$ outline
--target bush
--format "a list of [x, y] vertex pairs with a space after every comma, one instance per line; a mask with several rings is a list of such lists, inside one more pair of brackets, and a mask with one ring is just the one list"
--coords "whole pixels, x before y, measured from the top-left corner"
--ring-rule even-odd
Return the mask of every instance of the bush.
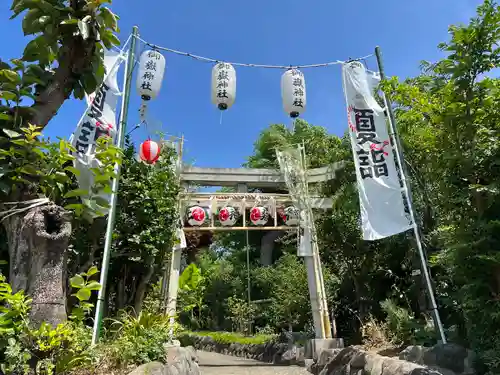
[[83, 273], [76, 276], [72, 280], [78, 279], [78, 285], [71, 284], [76, 290], [75, 295], [79, 301], [71, 316], [72, 320], [61, 324], [54, 328], [44, 322], [36, 329], [30, 326], [29, 313], [31, 306], [31, 300], [25, 296], [23, 291], [13, 293], [11, 286], [7, 283], [4, 276], [0, 273], [0, 368], [4, 373], [20, 375], [31, 373], [34, 369], [37, 374], [44, 375], [65, 373], [73, 369], [89, 364], [92, 360], [92, 355], [90, 350], [91, 330], [82, 323], [92, 305], [88, 301], [91, 295], [91, 290], [98, 290], [98, 283], [88, 280], [90, 274], [94, 274], [98, 271], [92, 268], [88, 273]]
[[164, 361], [165, 352], [164, 345], [170, 339], [169, 335], [168, 316], [142, 311], [137, 317], [129, 313], [124, 313], [119, 319], [113, 320], [110, 328], [109, 335], [106, 340], [104, 349], [107, 360], [116, 366], [121, 367], [133, 364], [138, 365], [153, 361]]
[[392, 299], [387, 299], [381, 302], [381, 308], [387, 314], [384, 327], [388, 330], [385, 334], [391, 341], [394, 345], [407, 345], [411, 344], [416, 345], [426, 345], [434, 343], [436, 340], [436, 334], [432, 322], [429, 318], [425, 317], [425, 321], [418, 320], [406, 309], [397, 305]]
[[235, 343], [246, 345], [253, 344], [263, 344], [275, 341], [277, 335], [264, 334], [260, 334], [253, 336], [246, 336], [242, 334], [230, 332], [208, 332], [204, 331], [200, 332], [190, 332], [186, 331], [178, 334], [177, 337], [183, 346], [187, 346], [195, 344], [193, 338], [196, 336], [207, 337], [211, 337], [215, 342], [220, 344], [227, 345]]
[[371, 316], [367, 321], [363, 323], [361, 327], [362, 331], [362, 337], [363, 343], [366, 348], [370, 349], [375, 348], [380, 349], [389, 347], [393, 346], [391, 335], [386, 323], [377, 321]]

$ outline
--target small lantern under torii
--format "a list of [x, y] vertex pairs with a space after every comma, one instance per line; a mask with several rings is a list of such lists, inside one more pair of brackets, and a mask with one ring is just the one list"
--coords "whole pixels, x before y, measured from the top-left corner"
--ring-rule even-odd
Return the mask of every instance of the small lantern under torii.
[[157, 161], [160, 156], [161, 152], [161, 149], [159, 145], [155, 142], [151, 140], [144, 141], [146, 142], [141, 143], [139, 150], [139, 155], [141, 160], [149, 164], [153, 164]]
[[219, 222], [220, 222], [222, 226], [234, 226], [238, 219], [239, 215], [237, 211], [234, 207], [230, 206], [225, 206], [220, 209], [218, 215]]
[[268, 208], [261, 206], [256, 206], [251, 209], [250, 214], [250, 220], [254, 225], [261, 226], [265, 225], [269, 219], [270, 214]]
[[284, 209], [282, 214], [280, 215], [286, 225], [291, 226], [295, 226], [299, 224], [300, 218], [300, 213], [298, 209], [293, 206], [289, 206]]
[[157, 51], [153, 50], [149, 50], [142, 53], [139, 60], [139, 66], [136, 84], [137, 84], [137, 89], [143, 100], [147, 101], [155, 98], [159, 93], [165, 70], [165, 57]]
[[234, 68], [231, 64], [220, 62], [215, 65], [212, 70], [211, 93], [211, 99], [213, 104], [217, 105], [219, 110], [225, 110], [231, 107], [235, 103], [236, 89], [236, 73]]
[[289, 69], [282, 75], [281, 82], [281, 87], [283, 106], [285, 111], [290, 117], [295, 118], [305, 111], [306, 107], [306, 93], [304, 75], [297, 69]]
[[200, 206], [196, 205], [192, 206], [187, 209], [187, 222], [192, 226], [199, 226], [203, 225], [208, 216], [204, 208]]

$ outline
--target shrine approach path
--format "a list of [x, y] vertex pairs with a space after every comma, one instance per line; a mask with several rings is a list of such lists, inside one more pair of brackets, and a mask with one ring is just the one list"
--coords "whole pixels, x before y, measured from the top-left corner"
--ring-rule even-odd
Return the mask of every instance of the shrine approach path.
[[206, 352], [197, 350], [198, 361], [202, 375], [306, 375], [306, 374], [310, 375], [305, 368], [297, 366], [279, 366], [254, 360], [211, 352]]

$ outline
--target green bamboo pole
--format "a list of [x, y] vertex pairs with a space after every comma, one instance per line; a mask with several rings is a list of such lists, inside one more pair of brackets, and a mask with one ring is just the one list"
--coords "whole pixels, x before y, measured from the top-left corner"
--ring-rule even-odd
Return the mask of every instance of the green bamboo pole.
[[[116, 214], [116, 210], [120, 172], [119, 164], [116, 168], [116, 176], [113, 180], [112, 185], [112, 192], [110, 202], [110, 206], [107, 223], [100, 281], [101, 287], [98, 294], [94, 323], [92, 341], [92, 345], [96, 345], [99, 340], [100, 331], [105, 300], [106, 286], [113, 234]], [[127, 121], [131, 87], [131, 81], [133, 69], [136, 40], [138, 33], [138, 26], [133, 26], [132, 34], [124, 76], [124, 89], [119, 122], [120, 126], [120, 130], [118, 134], [117, 145], [122, 150], [124, 145]]]

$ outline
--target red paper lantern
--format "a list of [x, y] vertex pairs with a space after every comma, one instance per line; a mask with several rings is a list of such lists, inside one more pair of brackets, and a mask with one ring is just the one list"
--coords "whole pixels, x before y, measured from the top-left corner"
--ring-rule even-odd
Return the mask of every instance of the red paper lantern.
[[270, 216], [269, 211], [266, 207], [256, 206], [251, 209], [250, 214], [250, 220], [253, 224], [258, 226], [262, 226], [266, 224]]
[[141, 160], [149, 164], [154, 164], [158, 159], [160, 155], [160, 150], [161, 152], [160, 146], [155, 142], [151, 140], [147, 140], [140, 145], [139, 155], [140, 155]]
[[204, 224], [204, 223], [207, 218], [207, 213], [203, 207], [195, 205], [196, 206], [189, 207], [187, 211], [187, 219], [188, 223], [192, 226], [200, 226]]

